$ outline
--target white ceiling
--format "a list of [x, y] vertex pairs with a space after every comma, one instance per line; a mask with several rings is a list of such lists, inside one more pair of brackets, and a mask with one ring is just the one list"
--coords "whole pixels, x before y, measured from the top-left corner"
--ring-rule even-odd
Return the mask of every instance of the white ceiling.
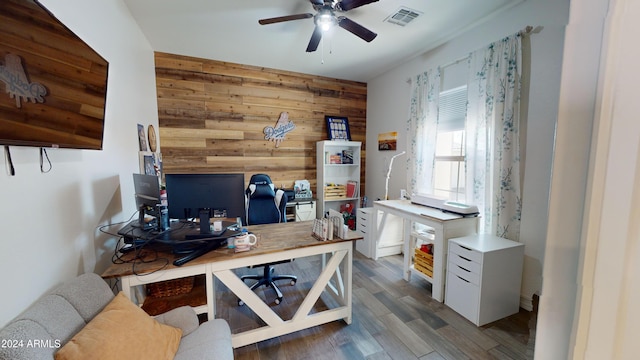
[[[309, 53], [305, 51], [314, 28], [313, 18], [259, 26], [258, 19], [305, 13], [316, 13], [308, 0], [124, 0], [152, 47], [156, 51], [285, 70], [328, 77], [366, 82], [411, 57], [428, 51], [489, 18], [496, 13], [523, 0], [382, 0], [336, 15], [343, 15], [378, 34], [372, 42], [368, 43], [341, 28], [336, 28], [329, 34], [325, 35], [316, 52]], [[385, 19], [401, 7], [408, 7], [423, 14], [404, 27], [386, 22]]]

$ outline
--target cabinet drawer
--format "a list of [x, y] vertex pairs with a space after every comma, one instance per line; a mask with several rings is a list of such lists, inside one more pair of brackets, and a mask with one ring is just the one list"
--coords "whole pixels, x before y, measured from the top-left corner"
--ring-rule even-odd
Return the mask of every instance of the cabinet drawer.
[[470, 271], [469, 269], [450, 261], [448, 265], [447, 271], [450, 272], [464, 280], [478, 286], [480, 285], [480, 280], [479, 273]]
[[364, 234], [369, 232], [369, 214], [361, 209], [358, 209], [357, 213], [356, 226], [357, 230]]
[[368, 233], [369, 229], [368, 228], [368, 223], [365, 222], [360, 219], [357, 220], [360, 220], [356, 222], [356, 227], [359, 232], [364, 233]]
[[445, 304], [469, 320], [475, 323], [477, 322], [479, 307], [479, 287], [461, 278], [448, 270], [447, 274]]
[[477, 262], [473, 261], [470, 259], [456, 253], [449, 253], [449, 262], [459, 266], [464, 269], [468, 270], [470, 272], [474, 273], [479, 276], [481, 272], [481, 265]]
[[470, 248], [461, 245], [455, 242], [451, 241], [449, 243], [449, 249], [450, 253], [454, 253], [472, 261], [474, 261], [479, 264], [482, 264], [482, 254], [479, 252]]

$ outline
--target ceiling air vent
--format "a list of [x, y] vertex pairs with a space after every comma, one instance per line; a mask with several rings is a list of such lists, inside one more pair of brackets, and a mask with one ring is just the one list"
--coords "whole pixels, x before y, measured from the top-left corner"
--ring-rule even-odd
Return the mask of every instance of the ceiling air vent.
[[385, 21], [398, 25], [405, 26], [423, 13], [406, 7], [400, 7], [397, 11], [386, 18]]

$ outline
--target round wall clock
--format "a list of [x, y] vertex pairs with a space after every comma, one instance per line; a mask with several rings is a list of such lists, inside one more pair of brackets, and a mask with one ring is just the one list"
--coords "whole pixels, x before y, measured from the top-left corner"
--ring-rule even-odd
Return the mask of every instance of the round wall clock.
[[151, 152], [155, 152], [157, 148], [157, 143], [155, 130], [153, 126], [154, 125], [149, 125], [148, 128], [148, 135], [149, 147]]

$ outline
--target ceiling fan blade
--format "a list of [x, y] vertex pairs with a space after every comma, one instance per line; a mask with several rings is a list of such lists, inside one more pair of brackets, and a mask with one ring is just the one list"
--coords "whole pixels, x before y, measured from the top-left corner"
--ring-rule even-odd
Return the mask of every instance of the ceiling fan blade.
[[338, 17], [338, 22], [339, 26], [366, 41], [370, 42], [377, 37], [377, 34], [360, 25], [349, 19], [345, 17], [341, 16], [342, 17]]
[[304, 14], [300, 14], [284, 16], [264, 19], [258, 20], [259, 24], [264, 25], [276, 23], [303, 19], [312, 18], [314, 15], [310, 13], [306, 13]]
[[315, 28], [311, 38], [307, 47], [306, 52], [312, 52], [316, 51], [320, 41], [322, 37], [322, 31], [320, 27], [319, 26], [315, 26]]
[[380, 1], [378, 0], [342, 0], [336, 5], [339, 10], [346, 11], [365, 5], [375, 2]]

